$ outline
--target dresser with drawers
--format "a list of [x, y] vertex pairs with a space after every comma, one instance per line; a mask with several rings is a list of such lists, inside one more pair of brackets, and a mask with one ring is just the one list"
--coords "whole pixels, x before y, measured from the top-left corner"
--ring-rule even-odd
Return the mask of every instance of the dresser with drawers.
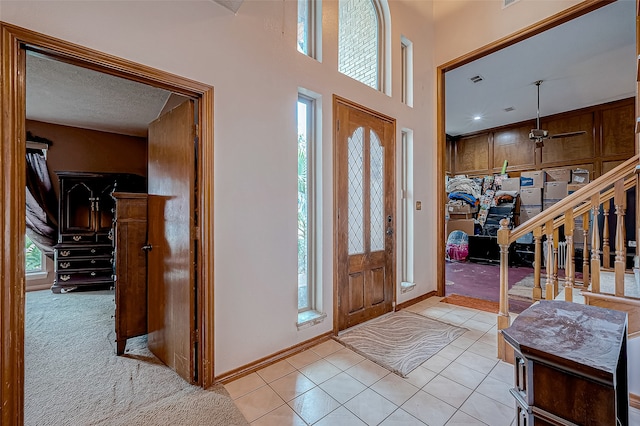
[[111, 195], [114, 190], [126, 190], [134, 192], [146, 192], [146, 182], [144, 178], [134, 174], [116, 173], [56, 172], [59, 179], [59, 198], [58, 243], [54, 248], [54, 259], [55, 277], [51, 289], [55, 294], [83, 287], [107, 287], [113, 285], [113, 227], [114, 201]]

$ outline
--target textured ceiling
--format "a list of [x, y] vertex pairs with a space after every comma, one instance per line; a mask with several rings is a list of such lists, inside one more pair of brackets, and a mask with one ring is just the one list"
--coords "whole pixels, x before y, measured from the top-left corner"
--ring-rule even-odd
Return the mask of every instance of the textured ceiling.
[[[536, 81], [543, 80], [540, 91], [540, 115], [545, 116], [635, 96], [636, 85], [635, 0], [620, 0], [609, 5], [509, 47], [446, 73], [446, 130], [448, 134], [454, 136], [535, 118], [537, 106]], [[469, 79], [479, 74], [485, 80], [474, 84]], [[503, 111], [510, 107], [515, 109], [509, 112]], [[473, 116], [481, 116], [480, 120], [474, 120]]]
[[171, 93], [165, 90], [61, 62], [29, 51], [27, 55], [26, 114], [28, 119], [57, 124], [115, 133], [147, 137], [147, 125], [158, 117]]

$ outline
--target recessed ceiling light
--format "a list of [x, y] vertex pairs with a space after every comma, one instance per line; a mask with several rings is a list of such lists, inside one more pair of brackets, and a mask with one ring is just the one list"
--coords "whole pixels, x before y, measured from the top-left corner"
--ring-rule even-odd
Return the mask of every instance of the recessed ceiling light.
[[476, 121], [481, 120], [482, 117], [478, 115], [477, 115], [472, 118]]

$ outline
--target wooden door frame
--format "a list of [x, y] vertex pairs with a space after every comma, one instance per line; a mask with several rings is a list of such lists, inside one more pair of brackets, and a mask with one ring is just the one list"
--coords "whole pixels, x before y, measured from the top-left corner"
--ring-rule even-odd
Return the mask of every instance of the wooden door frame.
[[[336, 106], [338, 103], [363, 112], [389, 122], [393, 123], [394, 150], [396, 149], [395, 144], [396, 120], [391, 117], [334, 94], [332, 103], [333, 129], [333, 142], [332, 146], [333, 152], [333, 253], [333, 334], [337, 336], [339, 331], [339, 321], [338, 298], [339, 300], [338, 269], [339, 265], [338, 258], [338, 240], [337, 236], [338, 228], [338, 218], [337, 211], [339, 186], [336, 177], [338, 173], [339, 161], [337, 154], [338, 133], [336, 124], [338, 119]], [[393, 259], [393, 269], [392, 276], [394, 280], [393, 286], [392, 301], [394, 308], [397, 300], [397, 288], [396, 281], [397, 269], [396, 234], [394, 234], [392, 245]], [[394, 210], [393, 214], [396, 219], [394, 229], [398, 229], [397, 222], [397, 212], [396, 195], [394, 189], [392, 196], [392, 203]], [[394, 162], [393, 188], [395, 188], [397, 171], [396, 170], [397, 161]]]
[[199, 245], [197, 280], [199, 323], [200, 385], [206, 388], [214, 382], [214, 347], [213, 330], [214, 311], [213, 236], [213, 143], [213, 87], [191, 80], [13, 25], [0, 22], [1, 40], [0, 51], [1, 61], [0, 118], [1, 146], [0, 153], [0, 229], [2, 233], [2, 259], [0, 266], [0, 393], [1, 400], [0, 425], [21, 425], [24, 418], [24, 350], [25, 282], [24, 250], [26, 165], [24, 153], [26, 148], [25, 111], [25, 58], [23, 46], [42, 51], [59, 59], [90, 69], [161, 88], [198, 100], [198, 153], [197, 176], [200, 184], [197, 202], [200, 223], [197, 238]]
[[437, 248], [436, 252], [437, 260], [437, 296], [445, 297], [445, 214], [444, 209], [440, 207], [446, 198], [445, 186], [446, 142], [445, 91], [445, 73], [526, 39], [576, 18], [611, 3], [616, 0], [586, 0], [521, 30], [475, 50], [437, 67], [436, 76], [436, 100], [437, 104], [436, 111], [437, 116], [436, 120], [437, 142], [436, 164], [437, 176], [436, 180], [437, 190], [437, 206], [436, 210], [437, 230]]

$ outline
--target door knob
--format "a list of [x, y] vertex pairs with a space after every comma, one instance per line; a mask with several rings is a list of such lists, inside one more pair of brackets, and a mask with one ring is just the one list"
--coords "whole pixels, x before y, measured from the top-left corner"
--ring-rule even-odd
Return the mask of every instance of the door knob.
[[390, 236], [393, 235], [393, 229], [392, 227], [388, 227], [386, 230], [386, 234]]
[[152, 245], [150, 244], [146, 244], [140, 248], [143, 250], [146, 251], [151, 251], [152, 249]]

